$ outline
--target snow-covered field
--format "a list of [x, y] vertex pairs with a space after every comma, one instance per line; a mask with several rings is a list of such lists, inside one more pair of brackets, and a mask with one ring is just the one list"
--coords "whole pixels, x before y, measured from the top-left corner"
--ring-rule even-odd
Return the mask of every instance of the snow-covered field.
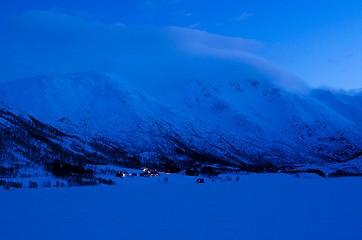
[[325, 179], [312, 175], [299, 178], [284, 174], [259, 174], [241, 175], [238, 182], [232, 176], [232, 181], [221, 182], [206, 180], [205, 184], [192, 183], [194, 178], [169, 173], [167, 183], [155, 179], [163, 180], [165, 176], [150, 178], [151, 182], [141, 178], [128, 179], [125, 183], [114, 186], [79, 187], [24, 189], [8, 191], [1, 189], [0, 194], [1, 217], [0, 224], [0, 238], [4, 240], [13, 239], [35, 240], [47, 239], [198, 239], [357, 239], [362, 238], [362, 178], [349, 178]]

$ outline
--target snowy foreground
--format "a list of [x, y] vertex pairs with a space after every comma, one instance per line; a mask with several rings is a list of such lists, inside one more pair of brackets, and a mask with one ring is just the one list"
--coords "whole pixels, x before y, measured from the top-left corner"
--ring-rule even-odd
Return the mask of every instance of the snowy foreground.
[[362, 177], [325, 179], [314, 175], [305, 175], [300, 178], [284, 174], [261, 174], [239, 175], [239, 181], [233, 176], [232, 181], [212, 182], [206, 178], [204, 184], [195, 183], [195, 178], [170, 173], [167, 184], [163, 180], [165, 175], [153, 178], [148, 181], [143, 178], [128, 180], [115, 186], [78, 187], [25, 189], [7, 191], [0, 189], [1, 218], [0, 223], [0, 240], [15, 239], [47, 239], [194, 239], [345, 239], [362, 239]]

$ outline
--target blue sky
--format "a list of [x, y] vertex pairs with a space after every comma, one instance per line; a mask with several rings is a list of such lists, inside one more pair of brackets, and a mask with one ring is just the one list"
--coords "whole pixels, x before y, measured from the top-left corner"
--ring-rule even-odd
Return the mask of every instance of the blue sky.
[[[201, 44], [231, 51], [241, 52], [265, 59], [286, 69], [312, 86], [328, 86], [334, 88], [362, 88], [362, 2], [353, 0], [343, 1], [280, 0], [276, 1], [235, 1], [177, 0], [127, 1], [106, 0], [100, 1], [75, 1], [65, 0], [57, 1], [35, 0], [31, 1], [19, 0], [0, 0], [0, 31], [2, 47], [0, 47], [0, 63], [6, 63], [0, 71], [5, 80], [39, 74], [48, 74], [79, 70], [113, 70], [115, 65], [119, 66], [117, 57], [124, 57], [123, 52], [129, 51], [128, 59], [132, 53], [156, 57], [161, 56], [174, 57], [171, 53], [174, 45], [166, 39], [170, 32], [174, 33], [172, 39], [185, 39], [185, 30], [187, 38], [181, 45], [195, 43], [194, 39], [203, 39]], [[127, 27], [129, 33], [121, 36], [118, 30], [114, 30], [114, 26]], [[121, 43], [128, 45], [133, 42], [131, 49], [119, 47], [114, 41], [115, 37]], [[72, 51], [85, 58], [78, 57], [72, 64]], [[93, 53], [90, 49], [100, 45], [109, 47], [100, 48]], [[94, 60], [89, 62], [89, 58], [102, 58], [102, 64]], [[67, 61], [68, 66], [59, 67], [60, 61]], [[115, 55], [111, 57], [111, 47], [116, 48]], [[89, 45], [85, 48], [84, 41], [91, 38]], [[124, 42], [126, 37], [132, 40]], [[69, 50], [60, 51], [62, 47]], [[167, 40], [167, 44], [160, 43]], [[79, 43], [74, 45], [78, 38]], [[80, 60], [84, 65], [79, 65]]]

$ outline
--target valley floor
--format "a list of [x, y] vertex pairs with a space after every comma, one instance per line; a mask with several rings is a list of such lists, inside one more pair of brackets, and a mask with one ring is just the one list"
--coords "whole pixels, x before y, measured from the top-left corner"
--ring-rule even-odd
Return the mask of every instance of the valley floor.
[[234, 175], [231, 181], [215, 182], [205, 179], [206, 183], [202, 184], [195, 183], [194, 178], [170, 173], [167, 183], [155, 179], [164, 179], [165, 175], [155, 177], [152, 181], [132, 180], [112, 186], [101, 185], [92, 187], [78, 187], [23, 189], [7, 191], [0, 189], [1, 216], [0, 221], [0, 239], [5, 240], [24, 239], [28, 240], [87, 239], [212, 239], [319, 239], [362, 239], [362, 177], [350, 177], [326, 179], [313, 175], [305, 175], [300, 178], [285, 174], [258, 174], [240, 175], [237, 182]]

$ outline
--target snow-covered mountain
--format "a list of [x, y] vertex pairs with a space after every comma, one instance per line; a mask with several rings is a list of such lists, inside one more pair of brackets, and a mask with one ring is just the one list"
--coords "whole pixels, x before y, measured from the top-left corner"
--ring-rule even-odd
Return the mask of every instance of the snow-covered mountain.
[[[94, 73], [81, 73], [58, 76], [37, 77], [4, 83], [0, 85], [0, 100], [20, 109], [46, 125], [50, 125], [68, 136], [73, 136], [85, 145], [79, 144], [81, 148], [89, 148], [89, 143], [109, 144], [118, 148], [142, 161], [159, 161], [166, 158], [177, 162], [190, 160], [195, 161], [241, 166], [252, 164], [262, 164], [287, 165], [310, 162], [316, 163], [345, 161], [358, 155], [362, 150], [362, 108], [355, 104], [361, 101], [359, 95], [334, 94], [326, 90], [315, 90], [291, 91], [265, 79], [254, 79], [211, 81], [197, 79], [173, 80], [165, 81], [162, 85], [142, 88], [122, 78], [112, 74]], [[126, 155], [114, 155], [114, 158], [121, 158]], [[117, 160], [107, 155], [109, 161]]]
[[113, 145], [106, 142], [86, 141], [75, 136], [68, 135], [49, 125], [42, 123], [33, 117], [7, 104], [0, 102], [0, 174], [4, 174], [4, 170], [13, 172], [26, 168], [33, 168], [38, 169], [39, 165], [44, 166], [48, 162], [58, 161], [69, 162], [76, 164], [99, 163], [103, 164], [111, 162], [115, 158], [121, 158], [127, 155], [119, 146]]

